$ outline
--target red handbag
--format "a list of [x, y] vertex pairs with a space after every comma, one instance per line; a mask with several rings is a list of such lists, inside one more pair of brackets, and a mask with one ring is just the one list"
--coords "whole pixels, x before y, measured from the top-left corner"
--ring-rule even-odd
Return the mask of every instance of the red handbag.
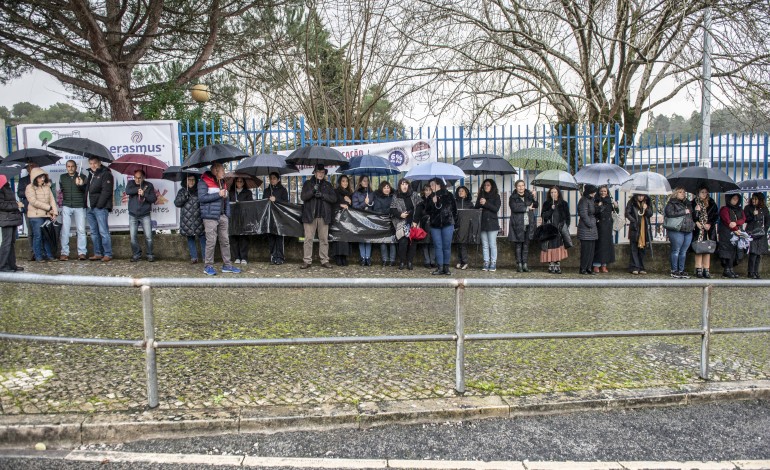
[[421, 228], [419, 227], [411, 227], [410, 230], [409, 234], [409, 238], [414, 241], [419, 241], [425, 239], [427, 236], [427, 232]]

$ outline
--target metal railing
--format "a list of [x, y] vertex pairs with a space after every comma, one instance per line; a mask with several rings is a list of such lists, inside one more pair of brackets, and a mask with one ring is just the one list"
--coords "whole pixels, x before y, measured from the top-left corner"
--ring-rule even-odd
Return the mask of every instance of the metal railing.
[[[770, 288], [770, 280], [682, 280], [674, 281], [662, 279], [629, 280], [559, 279], [400, 279], [344, 278], [336, 279], [320, 278], [306, 279], [242, 278], [238, 279], [186, 278], [136, 278], [0, 273], [0, 283], [13, 283], [99, 287], [136, 287], [141, 291], [144, 326], [144, 338], [135, 340], [47, 336], [0, 333], [0, 339], [113, 346], [130, 346], [144, 349], [147, 380], [147, 401], [150, 409], [159, 405], [156, 351], [160, 348], [178, 348], [301, 345], [405, 342], [455, 342], [455, 391], [465, 393], [465, 341], [640, 337], [653, 336], [701, 336], [700, 378], [707, 380], [709, 376], [709, 351], [711, 335], [720, 334], [770, 333], [770, 326], [752, 327], [712, 328], [710, 323], [712, 291], [716, 288]], [[155, 337], [155, 324], [152, 288], [217, 288], [330, 288], [349, 289], [372, 288], [382, 289], [401, 288], [454, 289], [455, 331], [447, 334], [256, 339], [157, 341]], [[485, 334], [465, 334], [465, 314], [463, 303], [465, 288], [582, 288], [595, 289], [618, 288], [692, 288], [702, 288], [701, 328], [686, 329], [507, 333]]]

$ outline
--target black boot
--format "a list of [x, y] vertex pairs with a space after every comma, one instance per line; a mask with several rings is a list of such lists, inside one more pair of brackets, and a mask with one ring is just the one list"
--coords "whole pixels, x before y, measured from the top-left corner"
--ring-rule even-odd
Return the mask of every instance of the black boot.
[[696, 278], [703, 278], [703, 268], [696, 268]]
[[517, 272], [521, 273], [522, 271], [523, 273], [522, 263], [517, 263]]
[[441, 266], [437, 266], [435, 270], [431, 272], [431, 275], [440, 275], [444, 274], [443, 269]]
[[450, 270], [449, 265], [443, 265], [443, 269], [442, 274], [447, 275], [451, 275], [451, 274]]
[[522, 265], [522, 271], [525, 272], [530, 272], [530, 270], [526, 262], [525, 261]]
[[704, 279], [711, 279], [711, 276], [710, 271], [708, 268], [704, 268], [702, 274]]

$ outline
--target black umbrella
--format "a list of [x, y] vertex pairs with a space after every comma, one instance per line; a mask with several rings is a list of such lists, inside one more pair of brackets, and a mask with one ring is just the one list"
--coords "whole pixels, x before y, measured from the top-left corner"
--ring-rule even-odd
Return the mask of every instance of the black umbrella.
[[205, 168], [193, 168], [183, 169], [179, 166], [170, 166], [163, 172], [162, 179], [177, 182], [183, 181], [189, 175], [201, 176], [205, 172]]
[[52, 254], [60, 252], [60, 241], [61, 223], [50, 219], [47, 219], [41, 226], [41, 232], [42, 240], [50, 246]]
[[765, 192], [770, 191], [770, 179], [750, 179], [738, 182], [739, 189], [737, 190], [728, 191], [729, 194], [746, 192], [748, 193], [761, 192]]
[[332, 166], [337, 166], [347, 162], [347, 158], [341, 153], [335, 149], [329, 147], [319, 146], [302, 147], [294, 151], [287, 157], [286, 162], [291, 164], [300, 165], [306, 165], [310, 166], [320, 164]]
[[517, 172], [508, 161], [500, 156], [491, 154], [476, 154], [460, 159], [453, 164], [457, 166], [465, 173], [471, 175], [478, 175], [485, 174], [506, 175], [517, 174]]
[[238, 147], [228, 144], [213, 144], [199, 148], [189, 155], [182, 166], [183, 169], [194, 167], [198, 168], [210, 165], [214, 163], [224, 163], [243, 159], [248, 157], [248, 154], [244, 152]]
[[77, 137], [65, 137], [49, 144], [48, 147], [58, 150], [64, 151], [87, 158], [96, 158], [103, 162], [110, 162], [114, 160], [112, 153], [103, 145], [90, 139]]
[[35, 148], [16, 150], [11, 153], [2, 161], [2, 165], [7, 165], [13, 163], [17, 163], [25, 165], [29, 163], [33, 163], [41, 167], [53, 164], [59, 161], [61, 157], [47, 150]]
[[275, 172], [281, 175], [300, 171], [293, 165], [286, 162], [286, 156], [275, 154], [259, 154], [247, 158], [239, 162], [235, 170], [236, 172], [243, 173], [253, 176], [266, 175]]
[[724, 192], [739, 189], [739, 186], [725, 173], [718, 169], [701, 166], [685, 168], [671, 174], [667, 178], [672, 188], [683, 187], [687, 192], [695, 194], [701, 188], [705, 188], [710, 192]]
[[10, 163], [6, 165], [4, 161], [3, 164], [0, 164], [0, 175], [3, 175], [9, 178], [12, 178], [20, 175], [21, 172], [24, 167], [21, 163]]

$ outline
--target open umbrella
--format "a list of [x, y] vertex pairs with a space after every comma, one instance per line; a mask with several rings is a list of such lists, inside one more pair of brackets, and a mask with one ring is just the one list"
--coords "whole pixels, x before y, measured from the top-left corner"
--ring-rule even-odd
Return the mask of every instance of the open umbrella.
[[224, 182], [227, 189], [231, 186], [236, 178], [243, 178], [247, 189], [255, 189], [262, 185], [263, 181], [260, 179], [250, 175], [244, 173], [234, 172], [229, 172], [225, 174]]
[[11, 163], [7, 164], [3, 163], [0, 167], [0, 174], [9, 178], [12, 178], [20, 175], [21, 172], [24, 167], [22, 164], [16, 163]]
[[617, 165], [609, 163], [595, 163], [583, 167], [574, 175], [577, 182], [581, 184], [590, 184], [596, 186], [605, 186], [620, 185], [631, 178], [630, 174], [624, 169]]
[[299, 171], [293, 164], [286, 163], [286, 156], [275, 154], [258, 154], [240, 161], [234, 171], [254, 176], [263, 175], [268, 175], [273, 172], [282, 175]]
[[40, 168], [41, 167], [53, 164], [59, 161], [61, 157], [45, 149], [33, 148], [23, 149], [12, 152], [2, 161], [2, 165], [7, 165], [13, 163], [18, 163], [24, 165], [31, 163], [37, 164]]
[[213, 144], [199, 148], [190, 154], [181, 167], [184, 169], [193, 167], [198, 168], [210, 165], [214, 163], [224, 163], [243, 159], [248, 157], [248, 154], [244, 152], [238, 147], [228, 144]]
[[347, 162], [339, 166], [336, 172], [347, 175], [360, 175], [383, 176], [387, 176], [399, 174], [400, 170], [387, 159], [376, 155], [362, 155], [353, 157]]
[[516, 170], [513, 168], [509, 162], [500, 156], [492, 154], [476, 154], [460, 159], [453, 164], [460, 168], [465, 173], [469, 175], [479, 175], [483, 174], [506, 175], [517, 174]]
[[745, 192], [747, 193], [762, 192], [770, 191], [770, 179], [751, 179], [738, 182], [739, 189], [726, 192], [729, 194]]
[[205, 168], [193, 168], [183, 169], [179, 166], [171, 166], [164, 170], [161, 178], [167, 180], [177, 182], [183, 181], [189, 175], [195, 175], [200, 177], [205, 172]]
[[286, 162], [295, 165], [313, 165], [322, 164], [326, 166], [333, 166], [340, 165], [347, 162], [347, 158], [340, 152], [330, 147], [320, 146], [306, 146], [295, 150], [286, 158]]
[[445, 180], [457, 180], [466, 176], [464, 172], [461, 169], [454, 165], [440, 162], [426, 162], [414, 167], [406, 174], [405, 178], [411, 180], [421, 180], [423, 181], [435, 178], [441, 178]]
[[141, 154], [126, 154], [113, 161], [109, 166], [110, 169], [126, 175], [132, 175], [138, 170], [143, 170], [147, 179], [159, 179], [163, 177], [164, 170], [169, 167], [166, 163], [152, 156]]
[[702, 166], [684, 168], [671, 174], [667, 178], [672, 188], [680, 187], [684, 188], [687, 192], [695, 194], [699, 189], [704, 187], [710, 192], [725, 192], [740, 189], [738, 185], [725, 173], [718, 169]]
[[103, 145], [90, 139], [77, 137], [67, 137], [48, 144], [48, 147], [63, 151], [69, 152], [72, 154], [79, 155], [85, 158], [96, 158], [103, 162], [109, 163], [114, 160], [112, 153]]
[[568, 170], [568, 164], [558, 152], [549, 149], [532, 147], [518, 150], [509, 157], [509, 162], [515, 167], [530, 170], [542, 171], [551, 169]]
[[671, 187], [667, 179], [662, 175], [658, 173], [647, 171], [643, 171], [631, 175], [631, 179], [623, 183], [620, 188], [621, 191], [637, 194], [654, 195], [669, 195], [671, 192]]
[[562, 190], [578, 190], [578, 184], [573, 176], [566, 171], [553, 169], [554, 170], [547, 170], [538, 174], [532, 181], [532, 185], [537, 187], [546, 188], [556, 187]]

